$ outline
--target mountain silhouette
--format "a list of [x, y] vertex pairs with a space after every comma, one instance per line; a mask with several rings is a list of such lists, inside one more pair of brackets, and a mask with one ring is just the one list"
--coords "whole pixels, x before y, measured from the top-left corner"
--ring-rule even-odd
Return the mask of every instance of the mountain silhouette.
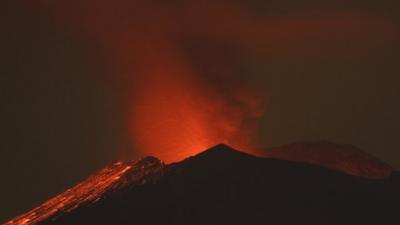
[[[395, 205], [399, 203], [400, 177], [399, 172], [392, 172], [382, 179], [373, 179], [353, 175], [319, 165], [289, 160], [256, 157], [236, 150], [221, 144], [180, 162], [166, 165], [152, 156], [128, 163], [118, 163], [108, 167], [109, 173], [100, 172], [80, 184], [84, 189], [73, 187], [68, 194], [61, 194], [61, 199], [69, 197], [74, 204], [64, 207], [68, 201], [53, 208], [45, 208], [25, 214], [6, 224], [51, 224], [64, 225], [113, 224], [126, 225], [130, 224], [151, 225], [160, 224], [183, 225], [245, 225], [272, 224], [276, 225], [303, 224], [313, 225], [400, 224], [400, 220]], [[111, 182], [100, 189], [91, 189], [91, 185], [96, 184], [96, 179]], [[74, 193], [74, 190], [96, 193], [93, 195]], [[45, 215], [33, 223], [32, 219], [40, 215]], [[111, 172], [114, 167], [123, 172], [118, 173]], [[76, 196], [80, 197], [73, 201]]]

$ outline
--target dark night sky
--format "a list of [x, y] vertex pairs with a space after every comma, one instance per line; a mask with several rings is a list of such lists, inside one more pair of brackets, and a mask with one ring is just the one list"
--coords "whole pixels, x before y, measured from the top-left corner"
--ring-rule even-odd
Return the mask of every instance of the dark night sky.
[[[96, 52], [90, 44], [70, 34], [51, 20], [45, 13], [35, 13], [14, 1], [10, 1], [1, 14], [0, 61], [0, 92], [1, 108], [0, 113], [1, 135], [0, 170], [2, 181], [0, 188], [0, 221], [27, 210], [88, 176], [94, 171], [119, 158], [119, 153], [115, 149], [121, 147], [123, 128], [119, 101], [106, 80], [94, 79]], [[328, 140], [341, 143], [351, 143], [389, 163], [400, 170], [400, 145], [398, 139], [400, 123], [400, 66], [399, 62], [400, 44], [398, 36], [372, 51], [353, 52], [349, 50], [326, 54], [303, 56], [288, 54], [243, 59], [244, 79], [268, 91], [270, 100], [267, 111], [261, 121], [261, 134], [265, 146], [275, 146], [302, 140]], [[380, 15], [400, 24], [400, 6], [398, 1], [385, 0], [377, 1], [335, 1], [323, 0], [314, 1], [275, 0], [269, 1], [247, 1], [253, 13], [263, 16], [287, 16], [303, 13], [311, 14], [322, 11], [339, 11]]]

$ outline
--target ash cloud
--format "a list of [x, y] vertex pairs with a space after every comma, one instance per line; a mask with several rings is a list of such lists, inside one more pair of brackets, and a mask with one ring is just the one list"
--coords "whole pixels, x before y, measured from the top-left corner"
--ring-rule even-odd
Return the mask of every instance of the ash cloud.
[[99, 64], [105, 71], [100, 77], [111, 81], [125, 103], [125, 114], [129, 140], [135, 148], [143, 154], [155, 155], [166, 161], [173, 161], [186, 157], [215, 144], [222, 142], [250, 151], [258, 145], [254, 142], [257, 120], [263, 115], [267, 96], [252, 85], [241, 71], [242, 63], [245, 57], [252, 56], [291, 54], [301, 60], [301, 56], [311, 54], [320, 54], [321, 46], [325, 46], [323, 51], [334, 52], [356, 43], [361, 48], [378, 46], [398, 31], [388, 19], [370, 15], [365, 15], [337, 12], [323, 12], [303, 15], [267, 17], [252, 15], [244, 5], [221, 0], [207, 1], [137, 1], [119, 0], [115, 1], [93, 0], [54, 1], [42, 0], [38, 2], [26, 2], [31, 6], [49, 11], [61, 26], [67, 27], [72, 33], [83, 37], [97, 47], [102, 60]]

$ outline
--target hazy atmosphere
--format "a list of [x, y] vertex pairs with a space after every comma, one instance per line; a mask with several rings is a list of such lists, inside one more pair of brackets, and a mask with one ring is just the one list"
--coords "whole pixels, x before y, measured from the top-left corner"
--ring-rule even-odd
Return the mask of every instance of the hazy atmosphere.
[[[181, 16], [172, 17], [167, 12], [180, 12], [181, 1], [156, 1], [150, 4], [139, 1], [144, 10], [128, 23], [108, 32], [120, 20], [114, 14], [100, 19], [82, 16], [72, 10], [77, 1], [60, 1], [59, 5], [47, 5], [47, 1], [43, 0], [37, 5], [28, 1], [8, 1], [1, 7], [0, 67], [1, 133], [0, 172], [3, 182], [0, 188], [0, 222], [29, 209], [80, 181], [95, 171], [116, 160], [146, 154], [159, 154], [166, 157], [165, 161], [173, 161], [165, 150], [175, 148], [174, 143], [156, 142], [164, 135], [174, 135], [178, 141], [184, 133], [165, 129], [144, 138], [145, 131], [137, 132], [138, 126], [145, 127], [162, 117], [171, 117], [169, 112], [153, 113], [144, 120], [149, 112], [141, 108], [142, 101], [159, 103], [152, 98], [163, 93], [187, 94], [192, 99], [198, 100], [198, 111], [176, 100], [174, 95], [168, 96], [172, 106], [181, 113], [197, 120], [190, 124], [197, 133], [212, 129], [213, 135], [206, 144], [211, 144], [218, 140], [223, 140], [236, 146], [249, 146], [249, 136], [257, 140], [257, 148], [266, 148], [301, 141], [325, 140], [355, 145], [400, 170], [400, 145], [398, 141], [400, 122], [400, 68], [399, 64], [400, 42], [400, 4], [390, 0], [374, 1], [342, 0], [298, 1], [204, 1], [204, 10], [187, 2]], [[106, 4], [99, 4], [95, 10], [89, 7], [94, 0], [86, 0], [88, 9], [82, 10], [85, 16], [97, 11], [107, 12]], [[143, 24], [151, 31], [140, 37], [129, 28]], [[190, 91], [165, 88], [162, 84], [167, 83], [192, 87]], [[192, 13], [192, 6], [197, 14], [189, 22], [175, 26], [176, 22]], [[186, 77], [186, 71], [190, 79], [181, 83], [181, 77]], [[207, 122], [207, 126], [197, 126], [198, 121]], [[155, 12], [157, 19], [151, 20], [151, 12]], [[131, 12], [126, 10], [124, 16], [129, 17]], [[153, 81], [151, 93], [147, 87]], [[134, 69], [130, 68], [132, 62], [137, 63]], [[121, 40], [119, 34], [127, 34]], [[136, 43], [127, 46], [132, 39]], [[211, 109], [213, 116], [208, 116]]]

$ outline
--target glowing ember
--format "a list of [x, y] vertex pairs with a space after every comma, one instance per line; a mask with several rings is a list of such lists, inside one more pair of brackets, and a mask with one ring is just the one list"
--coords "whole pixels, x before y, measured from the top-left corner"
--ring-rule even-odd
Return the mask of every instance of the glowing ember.
[[92, 176], [70, 189], [53, 198], [34, 209], [4, 224], [7, 225], [33, 225], [49, 218], [55, 217], [60, 214], [71, 211], [81, 206], [95, 202], [103, 198], [108, 194], [126, 187], [127, 185], [132, 186], [142, 184], [147, 181], [146, 178], [150, 175], [160, 173], [163, 168], [163, 164], [158, 160], [148, 156], [147, 158], [129, 163], [117, 162], [101, 170], [96, 174]]

